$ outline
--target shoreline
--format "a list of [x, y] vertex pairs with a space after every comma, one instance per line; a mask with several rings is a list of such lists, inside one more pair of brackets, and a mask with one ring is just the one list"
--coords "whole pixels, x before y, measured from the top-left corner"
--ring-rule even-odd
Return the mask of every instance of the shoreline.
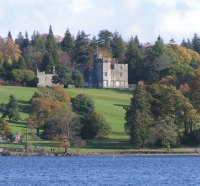
[[12, 151], [8, 149], [5, 149], [0, 152], [0, 156], [40, 156], [55, 157], [60, 156], [58, 157], [71, 156], [111, 156], [115, 157], [124, 156], [200, 156], [200, 151], [188, 152], [181, 151], [183, 152], [164, 151], [163, 152], [159, 151], [147, 151], [139, 152], [141, 151], [130, 152], [132, 151], [126, 152], [88, 152], [70, 153], [65, 154], [64, 152], [52, 152], [44, 151], [46, 152], [36, 151]]
[[127, 152], [122, 153], [118, 152], [114, 153], [109, 153], [105, 152], [107, 153], [80, 153], [79, 156], [115, 156], [113, 157], [122, 156], [200, 156], [200, 153], [190, 152], [131, 152], [127, 153]]

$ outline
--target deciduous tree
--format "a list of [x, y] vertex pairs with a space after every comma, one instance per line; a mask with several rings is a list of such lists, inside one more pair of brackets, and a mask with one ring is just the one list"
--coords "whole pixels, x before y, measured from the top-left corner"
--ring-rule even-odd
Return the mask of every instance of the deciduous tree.
[[81, 126], [78, 119], [75, 116], [70, 110], [66, 109], [65, 109], [61, 111], [57, 111], [50, 117], [45, 121], [44, 126], [45, 134], [48, 139], [55, 139], [61, 141], [61, 147], [62, 145], [65, 149], [65, 154], [67, 154], [67, 148], [76, 144], [80, 142], [80, 130]]
[[58, 112], [62, 112], [65, 108], [65, 107], [62, 103], [58, 101], [54, 101], [50, 99], [46, 98], [33, 98], [32, 101], [32, 110], [28, 120], [29, 124], [37, 130], [37, 135], [39, 135], [39, 129], [43, 128], [45, 121], [50, 117], [54, 115], [54, 113]]

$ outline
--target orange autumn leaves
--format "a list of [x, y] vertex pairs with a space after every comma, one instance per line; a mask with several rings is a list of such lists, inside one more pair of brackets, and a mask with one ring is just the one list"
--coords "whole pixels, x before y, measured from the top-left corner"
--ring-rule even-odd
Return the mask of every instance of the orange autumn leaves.
[[66, 108], [63, 103], [62, 103], [59, 101], [55, 101], [48, 98], [33, 98], [32, 102], [33, 110], [39, 113], [40, 113], [41, 117], [46, 118], [50, 117], [51, 116], [57, 112], [61, 112], [65, 110]]
[[45, 122], [48, 118], [53, 116], [59, 113], [66, 112], [67, 110], [71, 110], [71, 108], [69, 105], [69, 103], [71, 99], [69, 95], [65, 92], [64, 92], [63, 88], [59, 86], [54, 86], [56, 87], [47, 87], [45, 88], [41, 87], [39, 88], [37, 93], [33, 96], [32, 101], [32, 111], [29, 117], [29, 123], [33, 126], [37, 128], [42, 128]]

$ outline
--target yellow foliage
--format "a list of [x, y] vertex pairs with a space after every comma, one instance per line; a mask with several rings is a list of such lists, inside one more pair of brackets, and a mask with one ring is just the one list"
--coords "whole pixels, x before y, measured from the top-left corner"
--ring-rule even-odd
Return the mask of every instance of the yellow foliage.
[[57, 99], [62, 102], [62, 101], [66, 103], [71, 101], [71, 99], [70, 95], [66, 92], [65, 92], [63, 87], [59, 85], [57, 86], [53, 86], [51, 87], [55, 94]]
[[200, 77], [200, 67], [198, 68], [194, 71], [196, 76], [199, 77]]
[[193, 59], [199, 63], [200, 63], [200, 54], [199, 54], [196, 52], [192, 50], [181, 46], [175, 45], [170, 45], [170, 49], [171, 47], [174, 51], [176, 55], [177, 60], [183, 63], [191, 63], [191, 62]]
[[55, 113], [60, 111], [62, 112], [66, 108], [61, 102], [52, 100], [47, 98], [33, 98], [32, 103], [33, 112], [38, 113], [42, 115], [46, 118], [49, 117]]
[[18, 61], [19, 57], [21, 56], [21, 52], [18, 45], [17, 45], [10, 39], [9, 38], [7, 39], [0, 38], [0, 59], [1, 59], [8, 62], [9, 60], [13, 61], [14, 60]]
[[12, 65], [12, 61], [10, 57], [9, 58], [7, 61], [8, 64], [11, 65]]
[[138, 81], [137, 87], [138, 86], [140, 88], [144, 88], [145, 84], [146, 83], [142, 80]]
[[[113, 61], [112, 56], [112, 52], [108, 50], [104, 49], [98, 49], [97, 53], [98, 57], [107, 58], [111, 58]], [[90, 53], [88, 62], [87, 62], [86, 66], [89, 68], [93, 66], [94, 54], [92, 53]]]
[[108, 50], [103, 49], [99, 49], [98, 51], [98, 55], [100, 55], [104, 58], [112, 58], [112, 52]]
[[158, 83], [160, 85], [171, 85], [175, 82], [176, 78], [175, 76], [165, 76], [165, 77], [161, 79]]

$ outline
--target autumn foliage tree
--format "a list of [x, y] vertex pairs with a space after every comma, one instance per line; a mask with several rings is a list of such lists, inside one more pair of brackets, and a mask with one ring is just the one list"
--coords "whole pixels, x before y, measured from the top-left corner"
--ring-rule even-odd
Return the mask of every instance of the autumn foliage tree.
[[33, 95], [32, 102], [32, 110], [29, 116], [28, 122], [30, 126], [36, 129], [38, 136], [40, 128], [45, 130], [41, 136], [46, 139], [56, 140], [60, 141], [60, 145], [65, 148], [65, 153], [67, 153], [67, 147], [71, 146], [80, 142], [80, 124], [75, 113], [73, 112], [69, 103], [70, 102], [70, 98], [68, 94], [64, 92], [63, 88], [59, 86], [54, 87], [40, 87], [37, 92]]
[[132, 144], [137, 146], [142, 147], [146, 145], [170, 146], [174, 146], [179, 144], [181, 138], [185, 137], [189, 137], [192, 132], [198, 128], [197, 124], [200, 120], [199, 115], [197, 111], [186, 97], [178, 90], [174, 86], [168, 85], [159, 85], [156, 84], [148, 86], [143, 85], [142, 87], [140, 86], [135, 90], [133, 96], [130, 106], [126, 110], [126, 122], [125, 126], [129, 135], [130, 135]]
[[6, 39], [0, 38], [0, 59], [2, 59], [7, 62], [8, 62], [10, 58], [11, 62], [12, 61], [16, 60], [17, 62], [21, 54], [21, 52], [18, 45], [15, 44], [12, 39], [8, 38]]
[[33, 96], [31, 101], [32, 103], [32, 111], [29, 117], [29, 121], [30, 125], [37, 129], [37, 136], [39, 133], [39, 129], [43, 128], [44, 124], [45, 121], [55, 113], [67, 109], [65, 108], [70, 108], [69, 102], [70, 100], [70, 96], [64, 91], [62, 87], [58, 86], [53, 86], [55, 87], [39, 87], [37, 92], [35, 92]]
[[77, 144], [80, 143], [81, 139], [80, 138], [80, 130], [81, 126], [79, 120], [71, 110], [65, 108], [64, 110], [58, 110], [45, 121], [44, 126], [45, 134], [46, 138], [51, 139], [57, 140], [61, 141], [60, 146], [64, 147], [65, 151], [65, 154], [67, 154], [67, 148], [69, 147]]
[[43, 128], [45, 121], [55, 113], [61, 111], [65, 109], [65, 107], [61, 102], [52, 100], [48, 98], [33, 98], [32, 101], [32, 111], [29, 118], [29, 124], [35, 128], [37, 129], [37, 135], [39, 135], [39, 129]]
[[52, 86], [50, 87], [38, 87], [38, 91], [35, 92], [33, 96], [33, 98], [47, 98], [58, 101], [65, 103], [69, 103], [71, 99], [68, 93], [64, 91], [63, 87], [61, 86]]

